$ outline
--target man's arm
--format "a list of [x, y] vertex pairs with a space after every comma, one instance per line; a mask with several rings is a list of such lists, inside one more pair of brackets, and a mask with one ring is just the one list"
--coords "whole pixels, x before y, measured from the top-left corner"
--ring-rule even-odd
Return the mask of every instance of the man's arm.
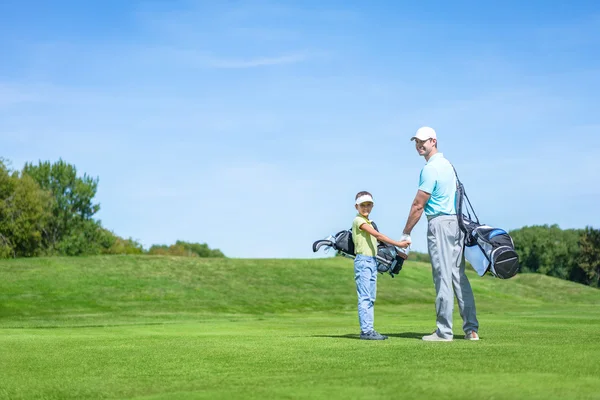
[[410, 235], [414, 227], [418, 222], [422, 215], [425, 206], [430, 198], [431, 194], [423, 191], [419, 189], [412, 204], [408, 219], [405, 227], [403, 233], [407, 235]]

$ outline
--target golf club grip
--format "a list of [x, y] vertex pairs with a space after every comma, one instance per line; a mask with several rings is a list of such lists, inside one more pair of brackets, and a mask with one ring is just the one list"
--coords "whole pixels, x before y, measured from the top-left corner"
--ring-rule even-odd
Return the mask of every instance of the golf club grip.
[[313, 252], [317, 252], [322, 246], [333, 246], [333, 242], [329, 240], [320, 240], [313, 243]]

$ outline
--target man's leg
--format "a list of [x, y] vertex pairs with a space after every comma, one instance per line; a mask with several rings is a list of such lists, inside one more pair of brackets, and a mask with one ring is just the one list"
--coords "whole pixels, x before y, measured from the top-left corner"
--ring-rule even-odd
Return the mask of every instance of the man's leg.
[[448, 262], [451, 257], [451, 247], [447, 244], [446, 235], [448, 221], [446, 217], [439, 217], [431, 220], [428, 224], [428, 249], [432, 265], [432, 272], [436, 293], [436, 302], [435, 300], [436, 313], [437, 335], [442, 338], [453, 339], [452, 324], [452, 320], [454, 297], [452, 291], [452, 267], [451, 262]]
[[461, 232], [457, 222], [456, 226], [457, 230], [456, 242], [454, 247], [455, 261], [453, 269], [453, 282], [454, 292], [456, 296], [460, 314], [463, 320], [463, 329], [465, 333], [473, 331], [478, 332], [478, 321], [476, 317], [476, 310], [474, 296], [469, 280], [465, 273], [465, 264], [463, 242], [463, 233]]

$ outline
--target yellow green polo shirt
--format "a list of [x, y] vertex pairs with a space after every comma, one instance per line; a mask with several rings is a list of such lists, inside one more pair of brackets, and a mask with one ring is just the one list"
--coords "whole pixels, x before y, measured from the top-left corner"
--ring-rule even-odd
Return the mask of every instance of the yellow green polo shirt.
[[352, 235], [355, 248], [355, 253], [373, 257], [377, 255], [377, 239], [365, 231], [360, 229], [360, 227], [363, 223], [367, 223], [372, 226], [371, 221], [358, 213], [352, 224]]

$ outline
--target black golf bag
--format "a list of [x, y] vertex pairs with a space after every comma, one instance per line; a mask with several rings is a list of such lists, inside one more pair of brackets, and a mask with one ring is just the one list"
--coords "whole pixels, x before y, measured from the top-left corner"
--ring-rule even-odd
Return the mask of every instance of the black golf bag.
[[494, 276], [503, 279], [507, 279], [516, 275], [520, 268], [517, 254], [514, 247], [514, 242], [507, 232], [501, 229], [481, 224], [469, 200], [463, 185], [460, 181], [455, 171], [457, 182], [457, 214], [459, 227], [465, 235], [464, 250], [465, 257], [481, 277], [488, 271]]
[[[402, 268], [406, 256], [397, 250], [395, 246], [382, 242], [378, 242], [376, 259], [378, 272], [383, 273], [387, 272], [393, 277], [399, 273]], [[339, 254], [352, 259], [356, 257], [354, 244], [351, 230], [344, 230], [326, 239], [315, 241], [313, 244], [313, 252], [316, 252], [323, 246], [334, 249]], [[373, 221], [373, 227], [378, 230], [377, 226]]]

